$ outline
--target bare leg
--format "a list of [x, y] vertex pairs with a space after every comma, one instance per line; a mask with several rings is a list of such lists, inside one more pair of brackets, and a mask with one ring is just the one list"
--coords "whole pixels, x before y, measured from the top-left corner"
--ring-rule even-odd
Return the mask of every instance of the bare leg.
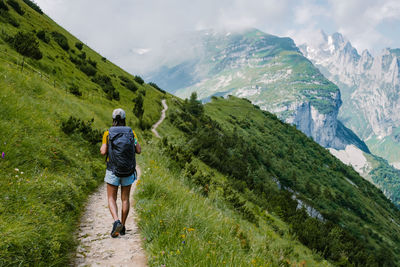
[[118, 216], [118, 209], [116, 201], [117, 199], [118, 186], [110, 185], [112, 184], [107, 184], [107, 189], [108, 205], [110, 212], [114, 220], [115, 221], [119, 219]]
[[130, 206], [130, 195], [131, 185], [127, 186], [121, 186], [121, 191], [122, 209], [122, 215], [121, 217], [122, 221], [121, 221], [124, 226], [129, 212]]

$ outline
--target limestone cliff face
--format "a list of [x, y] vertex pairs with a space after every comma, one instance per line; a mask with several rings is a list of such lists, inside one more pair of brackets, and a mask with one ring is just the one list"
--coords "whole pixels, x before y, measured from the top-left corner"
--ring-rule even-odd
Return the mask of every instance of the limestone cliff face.
[[285, 111], [292, 113], [285, 120], [285, 122], [296, 125], [296, 127], [308, 136], [312, 137], [316, 142], [325, 147], [332, 147], [338, 149], [342, 149], [346, 147], [347, 143], [345, 140], [341, 140], [336, 134], [338, 125], [337, 118], [339, 108], [341, 104], [340, 93], [339, 91], [332, 94], [330, 98], [325, 98], [324, 100], [331, 103], [334, 108], [329, 113], [322, 113], [307, 100], [293, 102], [287, 105], [286, 107], [274, 110], [270, 110], [271, 112], [278, 113]]
[[339, 118], [362, 139], [367, 141], [375, 153], [387, 159], [393, 163], [400, 163], [400, 147], [398, 135], [400, 128], [400, 49], [385, 49], [373, 57], [366, 49], [359, 55], [356, 49], [338, 33], [328, 36], [322, 33], [322, 43], [315, 44], [311, 43], [300, 46], [301, 52], [316, 65], [327, 78], [339, 86], [343, 97], [343, 104], [339, 113]]

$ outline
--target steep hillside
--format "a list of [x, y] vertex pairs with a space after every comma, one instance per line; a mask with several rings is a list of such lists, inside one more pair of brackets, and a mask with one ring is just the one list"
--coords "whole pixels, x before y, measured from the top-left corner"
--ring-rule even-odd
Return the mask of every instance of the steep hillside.
[[[237, 99], [232, 97], [228, 100], [214, 97], [211, 102], [204, 107], [206, 115], [202, 115], [202, 107], [196, 104], [195, 98], [169, 109], [170, 126], [163, 125], [166, 134], [176, 127], [182, 132], [176, 132], [163, 140], [165, 152], [183, 168], [181, 177], [188, 179], [188, 184], [193, 184], [205, 195], [216, 195], [250, 222], [256, 225], [269, 222], [262, 214], [274, 214], [289, 225], [290, 230], [306, 246], [317, 251], [327, 259], [337, 264], [347, 261], [357, 265], [391, 265], [398, 262], [400, 212], [385, 197], [381, 191], [359, 176], [355, 171], [338, 160], [328, 152], [293, 127], [281, 122], [273, 115], [258, 109], [245, 100]], [[219, 179], [207, 174], [197, 160], [225, 175], [226, 179]], [[183, 166], [182, 161], [194, 162]]]
[[[21, 1], [0, 1], [0, 24], [1, 30], [0, 51], [0, 126], [2, 133], [0, 137], [0, 214], [0, 266], [61, 266], [69, 262], [72, 250], [76, 244], [74, 234], [75, 228], [87, 196], [104, 178], [104, 159], [99, 156], [99, 144], [102, 132], [110, 126], [111, 122], [110, 114], [115, 107], [122, 107], [127, 111], [128, 123], [137, 130], [140, 140], [144, 140], [139, 121], [131, 111], [136, 104], [131, 99], [144, 98], [144, 115], [142, 126], [146, 127], [157, 120], [161, 109], [160, 100], [165, 95], [148, 85], [136, 82], [134, 77], [103, 58], [85, 45], [81, 46], [79, 41], [44, 15], [37, 12]], [[32, 55], [22, 48], [39, 48], [40, 54], [35, 51], [33, 59], [20, 53]], [[97, 73], [92, 76], [85, 74], [86, 68], [93, 70], [89, 74]], [[98, 84], [99, 77], [103, 77], [107, 83]], [[74, 59], [79, 57], [82, 62], [78, 64], [73, 63]], [[44, 35], [38, 34], [43, 29]]]
[[373, 153], [383, 157], [396, 166], [400, 166], [400, 149], [399, 138], [400, 116], [398, 111], [400, 107], [400, 100], [398, 92], [400, 88], [400, 56], [399, 49], [392, 49], [388, 48], [373, 56], [366, 50], [360, 54], [339, 32], [328, 36], [321, 31], [321, 42], [316, 43], [313, 39], [307, 44], [300, 46], [302, 53], [314, 63], [327, 78], [338, 85], [342, 93], [343, 104], [338, 117], [351, 129], [367, 143]]
[[[234, 98], [227, 100], [216, 98], [204, 107], [195, 99], [183, 101], [160, 90], [125, 72], [95, 52], [57, 25], [28, 0], [20, 1], [0, 1], [1, 29], [0, 52], [0, 125], [2, 132], [0, 138], [0, 193], [0, 266], [64, 266], [70, 262], [76, 245], [74, 234], [87, 196], [102, 182], [105, 168], [104, 161], [98, 153], [102, 132], [111, 125], [110, 114], [114, 108], [121, 107], [127, 111], [127, 123], [135, 129], [143, 146], [143, 154], [138, 159], [143, 171], [143, 176], [136, 195], [135, 207], [139, 215], [139, 223], [150, 265], [193, 266], [237, 265], [246, 266], [267, 265], [324, 266], [353, 264], [377, 266], [399, 265], [399, 213], [383, 194], [292, 126], [283, 123], [273, 115], [258, 109], [245, 100]], [[165, 137], [160, 143], [152, 137], [149, 126], [159, 119], [162, 98], [167, 98], [169, 122], [160, 125], [160, 134]]]
[[191, 92], [196, 91], [200, 99], [208, 99], [212, 96], [221, 96], [234, 95], [240, 97], [245, 97], [261, 108], [277, 114], [279, 118], [289, 123], [295, 124], [299, 129], [323, 146], [343, 149], [349, 144], [353, 144], [363, 150], [368, 151], [367, 146], [356, 136], [337, 121], [337, 116], [341, 102], [339, 88], [330, 82], [303, 56], [290, 38], [282, 38], [264, 33], [255, 29], [248, 29], [241, 32], [232, 32], [200, 31], [180, 37], [179, 42], [171, 42], [171, 48], [178, 47], [182, 44], [191, 43], [189, 51], [184, 53], [187, 57], [179, 62], [173, 62], [169, 65], [163, 66], [156, 72], [147, 77], [181, 98], [190, 96]]
[[[214, 97], [211, 103], [205, 105], [205, 116], [201, 115], [201, 108], [192, 105], [193, 99], [185, 102], [181, 108], [175, 108], [170, 111], [171, 122], [185, 133], [186, 140], [168, 138], [168, 150], [179, 158], [181, 154], [189, 153], [211, 167], [216, 169], [229, 177], [226, 184], [214, 179], [197, 182], [207, 191], [212, 184], [221, 190], [227, 202], [238, 196], [244, 197], [245, 203], [232, 205], [238, 210], [245, 205], [244, 215], [249, 221], [256, 223], [264, 220], [259, 215], [260, 209], [276, 214], [289, 225], [300, 241], [311, 248], [321, 252], [326, 258], [335, 262], [347, 258], [350, 262], [363, 265], [385, 264], [390, 265], [390, 261], [398, 262], [399, 234], [400, 213], [394, 205], [387, 200], [379, 190], [359, 176], [355, 171], [338, 160], [328, 152], [293, 127], [282, 123], [273, 115], [257, 109], [247, 101], [231, 97], [229, 100]], [[332, 249], [338, 245], [343, 254], [339, 256]], [[331, 243], [337, 238], [340, 245]], [[344, 235], [334, 236], [336, 231], [340, 232]], [[186, 171], [190, 170], [190, 166], [185, 166]], [[392, 259], [385, 263], [384, 258]], [[327, 236], [332, 236], [327, 240], [323, 240]], [[369, 255], [374, 255], [372, 260]]]

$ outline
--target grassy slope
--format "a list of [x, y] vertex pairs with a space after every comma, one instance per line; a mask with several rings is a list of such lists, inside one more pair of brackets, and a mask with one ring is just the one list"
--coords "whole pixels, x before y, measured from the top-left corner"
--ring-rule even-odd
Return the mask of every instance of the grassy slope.
[[[312, 206], [326, 214], [333, 212], [340, 215], [339, 222], [358, 236], [364, 236], [369, 243], [373, 244], [378, 248], [385, 243], [394, 249], [398, 249], [400, 232], [399, 227], [400, 220], [398, 210], [372, 185], [363, 179], [354, 171], [339, 175], [332, 170], [326, 170], [327, 166], [337, 161], [341, 165], [328, 151], [312, 144], [306, 144], [302, 149], [300, 143], [294, 143], [294, 154], [290, 159], [286, 157], [282, 159], [276, 158], [286, 164], [286, 168], [295, 167], [297, 172], [295, 176], [297, 179], [291, 181], [291, 188], [304, 196], [305, 200], [311, 202]], [[280, 150], [286, 150], [284, 143], [280, 144], [280, 140], [288, 139], [289, 130], [283, 130], [290, 126], [276, 128], [273, 124], [269, 124], [266, 129], [265, 119], [261, 111], [255, 112], [251, 104], [239, 99], [227, 101], [215, 98], [212, 103], [206, 105], [207, 114], [214, 118], [225, 128], [231, 130], [238, 126], [236, 122], [249, 120], [250, 124], [246, 125], [244, 129], [238, 128], [240, 135], [247, 139], [262, 145], [266, 148], [269, 147], [276, 154]], [[313, 186], [317, 187], [319, 192], [318, 196], [313, 196], [307, 186], [310, 181]], [[271, 146], [264, 142], [269, 134], [275, 136], [275, 144]], [[302, 172], [308, 168], [313, 169], [314, 176]], [[356, 188], [347, 181], [346, 177], [354, 182], [357, 186]], [[332, 198], [326, 196], [328, 189]], [[315, 156], [310, 160], [310, 151]], [[367, 228], [370, 234], [363, 233]], [[393, 222], [390, 218], [394, 219], [397, 223]], [[381, 237], [376, 238], [375, 233]], [[307, 157], [309, 161], [303, 161]]]
[[[87, 195], [102, 181], [104, 173], [104, 160], [98, 155], [99, 144], [92, 146], [78, 134], [67, 135], [60, 130], [61, 122], [72, 115], [85, 121], [94, 118], [94, 129], [106, 130], [111, 124], [110, 114], [115, 107], [123, 107], [127, 112], [128, 124], [138, 130], [138, 121], [131, 112], [134, 105], [132, 100], [141, 89], [146, 91], [145, 104], [145, 119], [151, 123], [157, 120], [161, 109], [160, 100], [163, 94], [148, 85], [135, 84], [140, 88], [135, 94], [122, 87], [117, 77], [123, 75], [134, 78], [110, 62], [103, 62], [98, 54], [86, 46], [83, 49], [89, 57], [97, 61], [98, 73], [110, 75], [114, 74], [113, 83], [121, 95], [121, 101], [108, 101], [101, 89], [69, 61], [69, 54], [63, 50], [52, 39], [48, 45], [41, 41], [39, 45], [44, 57], [40, 61], [28, 60], [23, 73], [17, 64], [23, 58], [0, 38], [0, 127], [2, 131], [0, 138], [0, 153], [5, 151], [5, 158], [0, 160], [0, 231], [2, 235], [0, 242], [0, 265], [63, 265], [69, 261], [69, 252], [76, 246], [73, 233]], [[55, 30], [63, 33], [68, 39], [71, 48], [78, 40], [45, 16], [40, 15], [29, 8], [22, 1], [18, 1], [25, 11], [24, 15], [20, 16], [10, 8], [9, 13], [20, 22], [19, 29], [0, 22], [1, 30], [11, 36], [20, 31], [44, 30], [48, 33]], [[67, 92], [72, 82], [77, 84], [83, 93], [83, 97], [77, 97]], [[143, 141], [143, 134], [139, 129], [139, 138]]]
[[[72, 115], [87, 120], [94, 118], [94, 128], [104, 130], [109, 127], [111, 111], [118, 106], [128, 111], [128, 124], [137, 129], [138, 122], [129, 111], [134, 107], [131, 99], [138, 95], [123, 88], [118, 79], [119, 75], [131, 76], [111, 63], [102, 61], [101, 56], [85, 46], [84, 50], [89, 57], [97, 61], [98, 72], [111, 76], [113, 83], [121, 95], [121, 102], [107, 100], [102, 90], [68, 60], [69, 54], [63, 50], [52, 40], [47, 44], [40, 42], [40, 48], [44, 55], [41, 61], [26, 60], [31, 67], [21, 72], [16, 64], [22, 57], [0, 39], [0, 82], [5, 85], [0, 87], [0, 126], [2, 130], [0, 147], [6, 156], [0, 160], [0, 231], [3, 235], [0, 241], [0, 265], [63, 265], [68, 261], [75, 244], [73, 233], [87, 195], [102, 181], [104, 162], [98, 155], [99, 144], [92, 146], [78, 134], [68, 136], [60, 130], [61, 121]], [[265, 215], [269, 223], [261, 222], [258, 228], [244, 219], [219, 199], [221, 192], [212, 191], [207, 199], [200, 191], [183, 177], [177, 165], [161, 153], [148, 132], [139, 131], [139, 137], [143, 143], [144, 153], [139, 162], [144, 170], [143, 181], [136, 196], [142, 231], [147, 240], [145, 246], [149, 253], [151, 264], [158, 265], [164, 263], [183, 266], [200, 264], [211, 265], [225, 263], [229, 265], [260, 265], [265, 264], [330, 265], [298, 242], [290, 233], [288, 226], [273, 214]], [[44, 29], [49, 32], [56, 30], [67, 36], [71, 48], [77, 40], [46, 17], [36, 13], [19, 1], [26, 13], [20, 17], [13, 10], [9, 11], [21, 24], [18, 30], [7, 24], [0, 24], [3, 30], [11, 36], [20, 30], [30, 31]], [[146, 89], [145, 118], [150, 122], [157, 120], [161, 109], [160, 99], [165, 96], [147, 85], [143, 87], [137, 84], [139, 90]], [[179, 131], [167, 123], [160, 126], [161, 135], [179, 136]], [[194, 163], [208, 173], [214, 172], [217, 180], [226, 181], [224, 176], [195, 159]], [[78, 84], [84, 96], [76, 97], [66, 91], [72, 83]], [[168, 95], [171, 110], [179, 100]], [[46, 73], [42, 77], [38, 72]]]
[[[246, 201], [246, 206], [253, 210], [261, 222], [266, 219], [258, 216], [259, 208], [264, 209], [275, 212], [279, 210], [266, 200], [271, 192], [266, 191], [266, 196], [254, 183], [258, 183], [257, 178], [262, 180], [262, 187], [274, 187], [273, 177], [278, 178], [285, 186], [289, 186], [301, 200], [315, 208], [327, 218], [348, 231], [367, 249], [363, 257], [374, 256], [381, 260], [388, 257], [398, 264], [399, 225], [400, 221], [399, 212], [383, 195], [379, 190], [363, 179], [353, 170], [342, 163], [321, 147], [293, 127], [282, 123], [271, 115], [257, 109], [247, 101], [231, 97], [230, 101], [214, 97], [213, 102], [205, 105], [206, 114], [215, 119], [226, 132], [221, 132], [222, 136], [235, 130], [238, 135], [244, 138], [244, 146], [256, 151], [264, 151], [263, 155], [254, 155], [249, 154], [249, 158], [261, 158], [261, 162], [267, 161], [267, 165], [262, 167], [263, 176], [259, 172], [260, 165], [251, 165], [249, 177], [235, 178], [242, 181], [235, 183], [239, 191], [243, 190], [243, 183], [248, 179], [253, 179], [249, 185], [253, 184], [253, 189], [245, 189], [240, 198]], [[189, 140], [182, 137], [182, 133], [168, 123], [161, 124], [160, 132], [168, 136], [169, 140], [181, 147], [191, 150], [194, 142], [200, 141], [195, 139]], [[208, 159], [213, 156], [206, 151], [218, 151], [218, 144], [214, 143], [209, 147], [206, 141], [200, 149], [194, 148], [193, 153], [216, 166], [215, 162], [226, 160], [223, 154], [215, 154], [218, 158]], [[219, 191], [225, 191], [227, 187], [224, 179], [211, 179], [211, 183], [216, 186], [210, 190], [212, 197], [223, 201], [225, 195]], [[178, 120], [177, 114], [182, 112], [181, 107], [177, 101], [169, 101], [174, 104], [169, 110], [169, 118], [176, 117], [173, 121], [174, 125], [182, 125], [184, 130], [188, 124]], [[196, 183], [196, 178], [186, 178], [184, 173], [188, 168], [184, 166], [184, 170], [179, 176]], [[181, 156], [179, 152], [171, 154], [172, 158]], [[375, 263], [364, 258], [366, 265]], [[384, 256], [387, 251], [391, 251], [392, 256]], [[207, 125], [200, 125], [199, 131], [207, 127]], [[225, 154], [237, 153], [229, 149]], [[329, 238], [336, 238], [332, 231]], [[235, 170], [227, 170], [234, 176]], [[202, 165], [200, 170], [209, 168]], [[277, 213], [280, 216], [293, 216]], [[311, 244], [316, 241], [305, 240]], [[207, 134], [200, 135], [203, 139]], [[276, 190], [274, 194], [280, 194]], [[295, 222], [288, 217], [289, 221]]]
[[[140, 220], [139, 224], [145, 241], [145, 249], [149, 252], [150, 266], [159, 266], [163, 264], [167, 266], [276, 266], [331, 266], [328, 262], [299, 243], [290, 232], [288, 225], [273, 214], [264, 215], [267, 221], [261, 221], [257, 227], [241, 217], [237, 211], [224, 202], [222, 188], [212, 187], [207, 198], [201, 194], [201, 189], [191, 182], [179, 164], [171, 160], [158, 141], [154, 139], [143, 153], [141, 164], [143, 171], [142, 179], [135, 196], [136, 202], [136, 207]], [[214, 180], [225, 184], [228, 179], [224, 175], [197, 160], [191, 162], [205, 173], [212, 173]], [[160, 135], [183, 140], [180, 132], [166, 120], [159, 128]], [[179, 100], [171, 98], [168, 102], [170, 112], [177, 108], [176, 104]]]

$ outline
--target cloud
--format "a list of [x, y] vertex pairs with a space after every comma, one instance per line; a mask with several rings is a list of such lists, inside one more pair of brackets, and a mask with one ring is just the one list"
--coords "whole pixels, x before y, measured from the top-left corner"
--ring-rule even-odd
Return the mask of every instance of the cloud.
[[64, 27], [90, 46], [122, 67], [133, 73], [143, 73], [162, 63], [165, 58], [182, 57], [187, 51], [183, 44], [176, 42], [171, 51], [164, 51], [165, 43], [174, 39], [176, 35], [196, 30], [212, 28], [221, 29], [239, 29], [245, 27], [254, 27], [271, 34], [293, 37], [297, 44], [317, 38], [321, 28], [330, 33], [341, 31], [358, 49], [379, 47], [390, 45], [400, 47], [400, 37], [396, 34], [389, 34], [385, 30], [389, 24], [393, 28], [400, 28], [400, 3], [396, 0], [271, 0], [194, 0], [190, 1], [180, 0], [115, 0], [111, 1], [101, 0], [35, 0], [46, 13]]

